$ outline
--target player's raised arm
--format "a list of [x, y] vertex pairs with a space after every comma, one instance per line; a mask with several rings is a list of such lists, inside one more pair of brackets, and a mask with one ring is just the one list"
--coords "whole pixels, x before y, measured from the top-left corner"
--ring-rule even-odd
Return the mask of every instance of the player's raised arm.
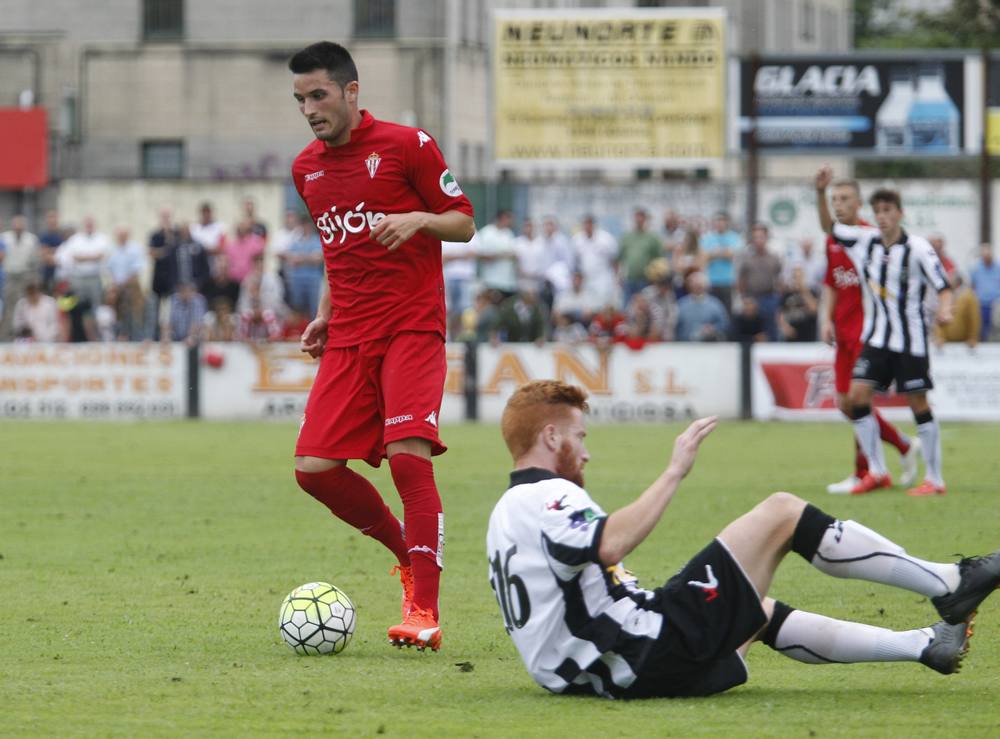
[[819, 169], [815, 177], [815, 185], [817, 200], [817, 207], [820, 224], [825, 234], [831, 234], [833, 229], [834, 221], [833, 217], [830, 211], [826, 191], [832, 180], [832, 170], [827, 164]]
[[657, 480], [632, 503], [610, 515], [603, 529], [598, 554], [602, 564], [609, 566], [617, 564], [643, 541], [653, 529], [676, 492], [681, 482], [693, 467], [700, 444], [716, 427], [719, 418], [713, 416], [695, 421], [676, 439], [670, 463]]

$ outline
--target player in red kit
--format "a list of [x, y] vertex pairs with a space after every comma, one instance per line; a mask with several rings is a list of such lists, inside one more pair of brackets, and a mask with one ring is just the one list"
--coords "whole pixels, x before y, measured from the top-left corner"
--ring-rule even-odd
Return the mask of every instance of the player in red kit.
[[[864, 311], [860, 279], [852, 261], [845, 250], [829, 235], [826, 241], [827, 268], [822, 290], [821, 329], [821, 340], [836, 346], [835, 363], [835, 387], [838, 407], [847, 418], [852, 418], [848, 395], [854, 366], [863, 347], [861, 339]], [[882, 440], [895, 446], [901, 455], [903, 469], [900, 481], [905, 487], [916, 480], [919, 446], [919, 440], [910, 440], [882, 417], [877, 410], [873, 410], [873, 415], [877, 420]], [[831, 201], [837, 220], [848, 225], [870, 225], [857, 216], [862, 204], [857, 182], [853, 180], [840, 180], [832, 184]], [[828, 485], [827, 492], [844, 494], [859, 493], [868, 472], [868, 461], [855, 439], [855, 469], [853, 474], [842, 481]], [[830, 169], [824, 166], [816, 175], [817, 197], [823, 197], [832, 177]]]
[[[356, 67], [346, 48], [322, 41], [297, 52], [289, 62], [296, 99], [316, 138], [296, 158], [292, 168], [294, 183], [316, 225], [323, 244], [326, 277], [318, 311], [301, 336], [301, 349], [321, 361], [309, 398], [295, 449], [296, 482], [338, 517], [386, 546], [396, 556], [403, 592], [402, 623], [388, 629], [390, 643], [437, 650], [441, 643], [438, 594], [444, 536], [442, 507], [430, 457], [445, 452], [437, 431], [446, 370], [444, 287], [440, 240], [466, 242], [474, 235], [473, 209], [449, 170], [434, 140], [425, 131], [378, 120], [358, 106], [359, 85]], [[386, 457], [403, 506], [405, 526], [392, 514], [375, 487], [347, 466], [347, 460], [363, 460], [376, 468]]]

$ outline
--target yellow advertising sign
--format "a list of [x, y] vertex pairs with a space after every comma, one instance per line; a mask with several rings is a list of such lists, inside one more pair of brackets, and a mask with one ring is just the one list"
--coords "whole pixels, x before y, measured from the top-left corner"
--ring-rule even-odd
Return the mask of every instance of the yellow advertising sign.
[[637, 167], [704, 162], [724, 155], [725, 109], [725, 15], [722, 9], [699, 8], [695, 9], [582, 9], [543, 11], [496, 11], [494, 68], [495, 156], [500, 166], [534, 165], [598, 167], [612, 165]]
[[987, 150], [990, 155], [1000, 155], [1000, 108], [996, 107], [992, 107], [988, 109], [986, 142]]

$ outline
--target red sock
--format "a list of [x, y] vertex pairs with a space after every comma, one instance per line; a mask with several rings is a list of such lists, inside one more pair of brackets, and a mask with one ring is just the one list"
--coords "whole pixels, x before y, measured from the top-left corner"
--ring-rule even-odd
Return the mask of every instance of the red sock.
[[855, 476], [859, 479], [863, 478], [868, 471], [868, 460], [857, 441], [855, 436]]
[[903, 438], [895, 427], [884, 419], [878, 411], [873, 409], [872, 413], [875, 417], [878, 423], [880, 432], [880, 438], [884, 441], [894, 446], [901, 454], [905, 455], [910, 450], [910, 445], [908, 441]]
[[438, 598], [444, 539], [442, 504], [435, 484], [431, 460], [407, 453], [396, 453], [389, 460], [392, 476], [403, 503], [406, 543], [414, 579], [414, 606], [432, 610], [436, 619], [439, 619]]
[[334, 515], [387, 547], [397, 558], [401, 565], [410, 565], [400, 523], [385, 504], [379, 493], [368, 480], [344, 465], [339, 465], [323, 472], [311, 473], [296, 470], [296, 479], [300, 487], [326, 506]]

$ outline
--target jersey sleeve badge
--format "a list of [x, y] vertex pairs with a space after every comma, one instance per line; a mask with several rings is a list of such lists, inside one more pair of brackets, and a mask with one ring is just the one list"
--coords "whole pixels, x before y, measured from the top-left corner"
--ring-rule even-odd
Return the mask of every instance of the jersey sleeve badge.
[[441, 174], [439, 180], [440, 189], [447, 195], [454, 198], [462, 195], [462, 191], [456, 180], [449, 170], [445, 169]]

